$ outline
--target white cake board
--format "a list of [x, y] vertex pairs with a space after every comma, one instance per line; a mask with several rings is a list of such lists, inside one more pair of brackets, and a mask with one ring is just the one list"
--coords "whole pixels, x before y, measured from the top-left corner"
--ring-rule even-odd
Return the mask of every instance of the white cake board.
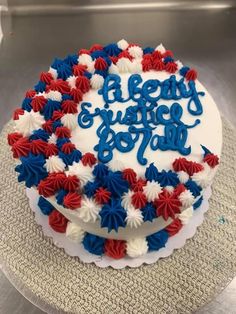
[[141, 257], [135, 258], [124, 257], [124, 258], [118, 260], [105, 256], [97, 256], [90, 253], [83, 248], [82, 244], [74, 243], [65, 236], [65, 233], [57, 233], [51, 228], [48, 222], [48, 216], [43, 214], [37, 204], [38, 203], [39, 195], [35, 189], [26, 189], [26, 194], [29, 199], [29, 203], [31, 208], [35, 214], [35, 219], [38, 224], [42, 226], [44, 234], [52, 238], [55, 245], [60, 248], [63, 248], [68, 255], [73, 256], [78, 256], [83, 263], [90, 263], [94, 262], [98, 267], [104, 268], [110, 266], [116, 269], [121, 269], [127, 266], [130, 267], [138, 267], [143, 264], [151, 264], [155, 262], [160, 258], [166, 257], [172, 254], [175, 249], [182, 248], [185, 244], [187, 239], [192, 238], [197, 231], [197, 227], [201, 225], [204, 219], [204, 215], [210, 206], [208, 201], [211, 195], [211, 188], [208, 186], [203, 196], [203, 201], [200, 207], [194, 211], [193, 217], [190, 219], [188, 224], [183, 226], [181, 230], [174, 236], [169, 238], [165, 247], [157, 251], [149, 252]]

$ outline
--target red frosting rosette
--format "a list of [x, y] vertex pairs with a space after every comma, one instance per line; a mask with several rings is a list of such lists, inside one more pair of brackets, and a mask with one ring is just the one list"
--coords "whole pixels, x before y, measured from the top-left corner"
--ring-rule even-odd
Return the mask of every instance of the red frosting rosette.
[[78, 76], [76, 80], [76, 87], [82, 91], [82, 93], [85, 93], [89, 91], [90, 89], [90, 82], [88, 78], [84, 76]]
[[112, 258], [116, 259], [120, 259], [124, 257], [126, 253], [126, 242], [122, 240], [119, 240], [107, 239], [105, 242], [104, 250], [106, 255]]
[[66, 217], [65, 217], [58, 211], [54, 209], [49, 215], [48, 217], [49, 221], [49, 225], [51, 226], [54, 231], [61, 233], [65, 233], [66, 231], [68, 221]]
[[61, 105], [63, 113], [70, 113], [74, 114], [77, 113], [78, 109], [77, 111], [77, 104], [72, 100], [65, 100], [64, 102], [63, 100], [62, 107]]
[[19, 140], [19, 139], [23, 137], [20, 133], [16, 132], [8, 134], [8, 144], [11, 146]]
[[129, 168], [125, 169], [124, 169], [122, 173], [123, 178], [127, 181], [128, 181], [130, 185], [134, 185], [136, 182], [137, 175], [136, 173], [133, 169]]
[[37, 189], [38, 187], [38, 190], [39, 194], [45, 197], [49, 197], [54, 195], [55, 193], [55, 189], [53, 185], [51, 183], [50, 177], [48, 177], [45, 179], [40, 181], [40, 184], [39, 182]]
[[43, 83], [49, 84], [53, 79], [53, 77], [51, 73], [49, 72], [41, 72], [40, 77], [40, 81], [45, 82]]
[[70, 88], [68, 82], [61, 79], [56, 79], [58, 80], [52, 80], [49, 85], [48, 84], [46, 90], [48, 91], [52, 90], [54, 91], [58, 91], [63, 94], [66, 94], [70, 92]]
[[61, 149], [63, 153], [68, 154], [69, 154], [75, 149], [75, 145], [73, 143], [69, 142], [68, 143], [64, 143], [62, 146], [62, 149]]
[[174, 170], [174, 171], [179, 172], [179, 171], [183, 171], [187, 172], [188, 170], [188, 160], [185, 158], [181, 158], [183, 157], [179, 158], [175, 159], [175, 160], [172, 165]]
[[41, 111], [44, 107], [47, 101], [43, 96], [37, 96], [31, 101], [31, 105], [34, 111], [36, 112]]
[[37, 139], [31, 142], [31, 152], [36, 155], [39, 154], [45, 154], [45, 150], [46, 150], [48, 143], [40, 139]]
[[83, 155], [81, 160], [84, 166], [88, 166], [92, 167], [96, 162], [97, 160], [95, 156], [94, 155], [94, 154], [87, 152], [89, 153], [86, 153]]
[[170, 216], [173, 220], [175, 218], [175, 214], [180, 212], [181, 203], [175, 194], [176, 193], [170, 193], [166, 190], [163, 191], [163, 192], [159, 194], [158, 199], [157, 198], [154, 202], [154, 206], [156, 207], [157, 215], [160, 216], [162, 216], [166, 221]]
[[27, 156], [29, 153], [31, 148], [31, 144], [27, 138], [23, 137], [22, 138], [18, 138], [20, 139], [14, 143], [13, 143], [12, 147], [13, 157], [15, 158], [19, 158], [23, 156]]
[[77, 176], [73, 175], [67, 175], [69, 176], [65, 176], [63, 183], [63, 188], [68, 191], [70, 192], [74, 192], [79, 189], [80, 185], [80, 181]]
[[147, 201], [147, 197], [146, 196], [142, 191], [138, 191], [133, 194], [131, 200], [132, 198], [132, 205], [136, 208], [141, 208], [145, 206]]
[[59, 173], [50, 173], [48, 177], [48, 180], [49, 178], [51, 184], [55, 191], [57, 191], [63, 188], [64, 184], [64, 181], [66, 177], [65, 173], [61, 172], [57, 172]]
[[81, 195], [77, 194], [79, 193], [74, 192], [70, 192], [66, 195], [65, 196], [63, 202], [64, 206], [68, 208], [73, 210], [79, 208], [81, 205]]
[[213, 168], [219, 164], [219, 158], [218, 156], [211, 153], [212, 154], [208, 154], [204, 157], [203, 161], [207, 163], [211, 168]]
[[95, 195], [94, 194], [95, 198], [95, 201], [99, 204], [104, 204], [109, 202], [111, 194], [111, 192], [106, 189], [102, 187], [101, 187], [97, 189]]
[[180, 220], [181, 219], [176, 218], [178, 219], [173, 220], [173, 222], [164, 229], [168, 232], [168, 233], [170, 237], [173, 236], [179, 232], [179, 231], [183, 226]]
[[44, 153], [47, 158], [51, 156], [54, 156], [58, 154], [59, 150], [55, 144], [51, 143], [52, 144], [48, 144], [45, 148], [45, 149]]

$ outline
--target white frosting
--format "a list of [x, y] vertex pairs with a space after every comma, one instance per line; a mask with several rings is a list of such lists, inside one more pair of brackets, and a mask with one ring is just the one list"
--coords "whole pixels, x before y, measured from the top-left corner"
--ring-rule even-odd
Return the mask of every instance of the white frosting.
[[170, 193], [172, 193], [174, 191], [174, 187], [172, 186], [166, 186], [165, 189]]
[[142, 71], [142, 67], [141, 60], [133, 60], [133, 61], [129, 63], [129, 71], [132, 73], [141, 73]]
[[93, 74], [90, 80], [91, 87], [94, 89], [99, 89], [103, 86], [104, 80], [104, 79], [101, 75], [97, 74]]
[[77, 114], [73, 114], [69, 113], [67, 114], [66, 114], [61, 118], [61, 122], [64, 123], [62, 124], [71, 130], [74, 130], [77, 126], [78, 125], [77, 120]]
[[68, 222], [67, 225], [66, 232], [66, 236], [72, 241], [76, 243], [81, 243], [83, 240], [85, 233], [81, 228], [81, 227], [72, 222]]
[[129, 48], [128, 51], [130, 55], [136, 59], [142, 58], [143, 54], [143, 51], [141, 47], [137, 46], [133, 46]]
[[78, 61], [79, 63], [87, 66], [87, 70], [92, 73], [94, 72], [94, 61], [93, 61], [91, 56], [87, 54], [81, 54], [78, 59]]
[[73, 76], [68, 77], [66, 81], [67, 81], [70, 87], [71, 88], [75, 88], [76, 86], [76, 76], [73, 75]]
[[184, 66], [183, 65], [181, 61], [177, 60], [176, 63], [178, 67], [178, 69], [180, 69]]
[[127, 241], [127, 250], [126, 248], [127, 255], [133, 258], [138, 257], [147, 253], [148, 249], [148, 246], [146, 238], [136, 238]]
[[113, 160], [109, 162], [109, 168], [113, 171], [121, 171], [125, 169], [124, 163], [122, 161], [113, 159]]
[[94, 169], [88, 166], [84, 166], [81, 161], [78, 163], [74, 162], [73, 164], [69, 166], [68, 174], [72, 175], [76, 175], [79, 178], [81, 186], [82, 187], [89, 181], [93, 181], [94, 177], [92, 173], [93, 170]]
[[49, 91], [49, 92], [45, 94], [47, 95], [45, 95], [47, 99], [50, 99], [56, 101], [61, 102], [62, 98], [62, 96], [60, 92], [58, 91]]
[[84, 195], [82, 200], [81, 203], [81, 207], [77, 209], [76, 209], [78, 217], [82, 219], [85, 222], [94, 222], [97, 220], [98, 216], [98, 214], [101, 208], [100, 207], [96, 202]]
[[130, 226], [132, 228], [138, 228], [143, 222], [143, 218], [142, 214], [140, 210], [136, 209], [133, 206], [128, 209], [127, 214], [126, 221], [128, 226]]
[[46, 160], [46, 167], [47, 171], [51, 173], [56, 172], [60, 172], [64, 171], [64, 170], [66, 166], [63, 161], [62, 159], [57, 156], [51, 156], [47, 159]]
[[33, 131], [40, 129], [45, 121], [42, 115], [38, 112], [30, 111], [31, 112], [26, 111], [25, 110], [23, 115], [19, 115], [19, 119], [17, 120], [15, 120], [15, 130], [22, 134], [24, 136], [28, 136], [32, 135]]
[[122, 195], [122, 199], [121, 204], [125, 210], [129, 210], [133, 205], [132, 204], [132, 196], [134, 193], [133, 191], [129, 190], [129, 191], [125, 193]]
[[120, 58], [116, 64], [116, 66], [117, 66], [120, 73], [125, 73], [129, 72], [132, 66], [131, 63], [131, 61], [127, 58], [121, 57], [123, 58]]
[[88, 65], [86, 64], [91, 63], [93, 62], [92, 57], [88, 54], [82, 54], [81, 55], [80, 54], [78, 58], [78, 62], [79, 64]]
[[[220, 156], [222, 141], [222, 132], [220, 115], [215, 103], [205, 88], [196, 80], [196, 90], [205, 92], [205, 96], [200, 98], [203, 108], [203, 114], [198, 117], [202, 122], [195, 127], [188, 130], [188, 137], [185, 147], [191, 145], [192, 153], [185, 158], [198, 162], [202, 162], [203, 151], [200, 145], [204, 145], [214, 153]], [[96, 117], [92, 126], [88, 129], [84, 129], [78, 126], [72, 133], [72, 141], [83, 154], [86, 152], [93, 152], [97, 157], [97, 152], [93, 149], [98, 143], [99, 139], [96, 132], [102, 121], [100, 117]], [[141, 165], [137, 159], [137, 152], [143, 139], [141, 135], [134, 148], [129, 152], [123, 153], [114, 148], [113, 153], [113, 160], [121, 160], [124, 164], [125, 168], [130, 168], [134, 169], [138, 176], [143, 177], [146, 169], [147, 165]], [[148, 144], [145, 151], [145, 156], [148, 160], [148, 163], [153, 162], [158, 169], [164, 169], [168, 170], [175, 159], [183, 156], [178, 152], [169, 150], [165, 151], [158, 150], [154, 152]], [[93, 104], [89, 111], [94, 112], [95, 108], [104, 108], [104, 98], [95, 90], [91, 89], [88, 93], [84, 94], [83, 101]], [[144, 82], [150, 79], [156, 79], [163, 81], [171, 76], [166, 71], [149, 71], [149, 72], [140, 73]], [[188, 124], [193, 124], [196, 118], [188, 112], [187, 107], [189, 99], [183, 98], [177, 101], [183, 109], [182, 121]], [[111, 105], [115, 118], [117, 111], [122, 111], [123, 115], [128, 106], [137, 105], [131, 99], [127, 102], [123, 103], [116, 102]], [[128, 98], [127, 83], [131, 73], [120, 73], [121, 80], [122, 96], [126, 99]], [[128, 58], [121, 58], [118, 63], [123, 71], [127, 71], [131, 63]], [[111, 126], [115, 132], [127, 132], [129, 126], [117, 123]], [[158, 125], [153, 132], [153, 134], [163, 135], [164, 129], [162, 125]], [[160, 104], [164, 104], [169, 107], [173, 104], [173, 100], [160, 101]], [[176, 72], [176, 79], [180, 80], [181, 76]], [[186, 180], [181, 173], [182, 182]], [[170, 116], [168, 114], [166, 118]], [[88, 140], [89, 133], [89, 142]]]
[[165, 53], [166, 50], [162, 43], [156, 47], [155, 50], [157, 50], [161, 52], [161, 53]]
[[125, 50], [127, 49], [129, 45], [127, 41], [125, 39], [121, 39], [121, 40], [117, 42], [117, 45], [120, 49]]
[[206, 188], [211, 182], [214, 176], [215, 172], [215, 171], [211, 169], [207, 163], [204, 163], [203, 166], [204, 166], [204, 170], [196, 173], [192, 176], [192, 178], [197, 184], [203, 188]]
[[112, 63], [108, 70], [109, 74], [119, 74], [119, 68], [115, 65]]
[[177, 172], [178, 177], [180, 182], [184, 184], [189, 180], [189, 176], [188, 173], [187, 173], [184, 171], [181, 171]]
[[53, 75], [53, 79], [57, 79], [58, 75], [57, 70], [51, 67], [50, 67], [48, 72], [51, 73], [52, 77]]
[[48, 142], [48, 143], [52, 144], [56, 144], [57, 140], [57, 137], [54, 133], [49, 137]]
[[179, 197], [180, 202], [181, 200], [182, 206], [183, 208], [187, 208], [193, 204], [195, 199], [193, 195], [189, 190], [186, 190], [180, 194]]
[[188, 223], [190, 219], [193, 215], [193, 212], [194, 210], [192, 206], [183, 211], [181, 213], [178, 217], [181, 221], [183, 225], [189, 224]]
[[158, 199], [158, 195], [162, 190], [162, 188], [159, 183], [158, 183], [154, 181], [148, 181], [146, 185], [143, 189], [149, 203], [150, 202], [154, 201], [157, 197]]

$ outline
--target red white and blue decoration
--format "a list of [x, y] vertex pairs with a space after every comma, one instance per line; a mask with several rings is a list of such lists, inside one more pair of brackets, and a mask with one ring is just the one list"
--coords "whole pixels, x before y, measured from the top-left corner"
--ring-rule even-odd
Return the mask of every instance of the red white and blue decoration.
[[[94, 45], [89, 49], [82, 49], [75, 55], [70, 55], [64, 59], [55, 59], [48, 72], [42, 72], [37, 83], [32, 90], [27, 91], [21, 107], [15, 110], [13, 117], [16, 127], [16, 131], [8, 135], [8, 142], [11, 147], [13, 157], [19, 159], [20, 163], [15, 167], [19, 182], [24, 181], [27, 188], [35, 187], [40, 195], [38, 206], [44, 215], [47, 215], [50, 226], [57, 232], [64, 233], [82, 243], [85, 249], [96, 256], [104, 254], [115, 259], [123, 258], [126, 254], [133, 258], [142, 255], [149, 251], [156, 251], [165, 246], [169, 238], [175, 235], [179, 231], [202, 201], [202, 192], [210, 183], [215, 173], [215, 169], [219, 162], [219, 158], [202, 145], [203, 154], [201, 163], [190, 160], [186, 157], [181, 157], [174, 160], [168, 171], [160, 169], [152, 163], [147, 164], [144, 177], [139, 177], [133, 168], [124, 168], [115, 171], [109, 164], [104, 163], [92, 152], [82, 153], [71, 141], [71, 135], [77, 124], [77, 117], [84, 95], [92, 88], [101, 88], [107, 76], [112, 73], [130, 72], [165, 71], [173, 74], [178, 72], [186, 81], [194, 81], [197, 77], [197, 72], [174, 61], [173, 53], [162, 46], [155, 50], [149, 47], [142, 49], [139, 45], [129, 44], [124, 40], [106, 46]], [[127, 240], [108, 239], [85, 231], [71, 222], [46, 199], [51, 197], [55, 197], [57, 204], [77, 213], [79, 218], [85, 223], [94, 223], [99, 220], [100, 227], [108, 232], [119, 232], [120, 228], [138, 228], [147, 221], [151, 222], [160, 216], [165, 221], [172, 219], [171, 223], [163, 229], [144, 238], [138, 238]], [[136, 61], [138, 56], [140, 62]]]
[[[164, 258], [171, 255], [175, 250], [183, 247], [188, 239], [192, 238], [195, 234], [198, 228], [204, 220], [204, 215], [209, 208], [208, 200], [211, 195], [211, 189], [208, 187], [204, 193], [204, 198], [202, 204], [198, 209], [194, 211], [192, 217], [185, 215], [185, 222], [182, 216], [181, 220], [183, 221], [181, 230], [174, 235], [176, 236], [169, 237], [166, 246], [157, 251], [150, 251], [146, 254], [131, 259], [126, 253], [126, 247], [127, 249], [126, 241], [106, 241], [105, 252], [103, 255], [99, 256], [89, 253], [84, 247], [82, 241], [85, 233], [78, 228], [74, 223], [68, 222], [66, 232], [62, 233], [58, 232], [51, 228], [48, 222], [48, 216], [43, 214], [38, 206], [39, 196], [36, 190], [32, 189], [27, 189], [26, 193], [29, 199], [30, 207], [35, 214], [36, 223], [41, 226], [44, 234], [52, 239], [55, 245], [60, 248], [63, 248], [68, 255], [73, 256], [77, 256], [83, 263], [94, 263], [99, 267], [105, 268], [106, 267], [111, 267], [117, 269], [121, 269], [125, 267], [138, 267], [143, 264], [151, 264], [157, 262], [160, 258]], [[138, 249], [133, 247], [136, 254]], [[172, 230], [177, 230], [177, 228], [172, 228]], [[137, 241], [139, 245], [141, 241]], [[110, 257], [115, 256], [116, 258]]]

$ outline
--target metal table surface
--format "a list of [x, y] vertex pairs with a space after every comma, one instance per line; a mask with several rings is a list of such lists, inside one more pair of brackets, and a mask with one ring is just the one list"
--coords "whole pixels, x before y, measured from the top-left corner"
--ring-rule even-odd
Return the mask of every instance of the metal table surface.
[[[236, 97], [236, 41], [235, 37], [236, 21], [236, 10], [227, 6], [213, 7], [208, 9], [182, 10], [155, 9], [151, 10], [124, 10], [104, 12], [99, 10], [80, 14], [76, 11], [73, 15], [73, 10], [63, 14], [62, 10], [55, 14], [51, 14], [50, 10], [45, 14], [20, 14], [9, 17], [9, 15], [4, 16], [2, 26], [4, 35], [0, 50], [0, 128], [8, 121], [14, 108], [19, 106], [26, 90], [31, 88], [37, 81], [39, 72], [46, 70], [55, 56], [62, 57], [74, 52], [83, 47], [87, 47], [96, 42], [103, 44], [115, 41], [124, 38], [131, 42], [137, 42], [144, 46], [155, 46], [162, 42], [165, 46], [174, 51], [176, 57], [182, 60], [186, 64], [197, 68], [201, 82], [207, 87], [217, 103], [220, 111], [236, 126], [236, 107], [234, 101]], [[44, 313], [27, 301], [7, 280], [0, 272], [0, 314]], [[236, 314], [236, 278], [227, 288], [208, 305], [198, 311], [198, 313], [226, 314]]]

